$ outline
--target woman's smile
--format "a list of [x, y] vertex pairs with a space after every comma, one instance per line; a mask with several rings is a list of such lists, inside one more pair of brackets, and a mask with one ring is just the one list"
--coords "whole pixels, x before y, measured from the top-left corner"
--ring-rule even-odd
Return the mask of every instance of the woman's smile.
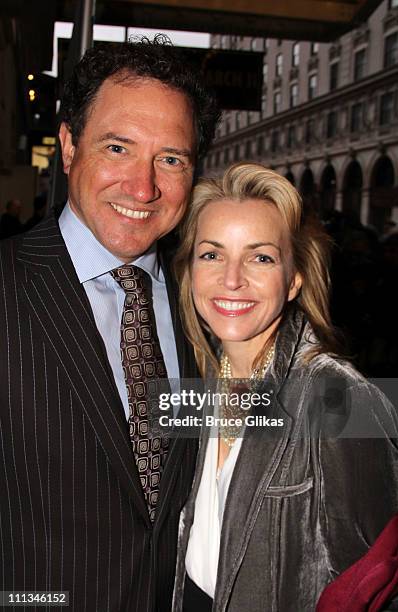
[[244, 315], [253, 310], [258, 302], [248, 300], [238, 299], [234, 299], [222, 297], [217, 297], [212, 299], [213, 304], [216, 311], [222, 315], [230, 317], [235, 317]]

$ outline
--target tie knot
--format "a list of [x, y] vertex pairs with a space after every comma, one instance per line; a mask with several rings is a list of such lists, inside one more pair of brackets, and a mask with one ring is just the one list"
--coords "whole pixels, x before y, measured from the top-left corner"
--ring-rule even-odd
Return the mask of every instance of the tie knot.
[[139, 293], [145, 290], [145, 277], [148, 275], [140, 268], [131, 264], [129, 265], [124, 265], [110, 271], [110, 273], [116, 281], [122, 287], [125, 292]]

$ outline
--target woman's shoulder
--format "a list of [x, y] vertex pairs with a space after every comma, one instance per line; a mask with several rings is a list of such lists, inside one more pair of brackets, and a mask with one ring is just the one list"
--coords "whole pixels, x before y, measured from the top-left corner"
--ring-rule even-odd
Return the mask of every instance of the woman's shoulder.
[[336, 425], [339, 420], [339, 427], [343, 424], [344, 436], [352, 438], [359, 437], [398, 437], [398, 424], [397, 411], [391, 396], [398, 391], [398, 384], [389, 389], [389, 397], [382, 391], [382, 381], [377, 384], [363, 376], [349, 361], [326, 353], [321, 353], [312, 358], [308, 363], [299, 367], [306, 382], [308, 396], [312, 398], [317, 406], [316, 412], [323, 405], [323, 417]]

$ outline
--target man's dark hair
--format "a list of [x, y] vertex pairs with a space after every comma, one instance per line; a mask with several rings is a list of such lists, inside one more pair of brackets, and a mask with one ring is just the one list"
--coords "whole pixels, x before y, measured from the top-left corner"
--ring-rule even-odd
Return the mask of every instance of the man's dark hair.
[[153, 78], [186, 95], [192, 105], [197, 136], [197, 155], [199, 159], [205, 155], [211, 143], [220, 114], [215, 98], [207, 91], [202, 82], [202, 78], [197, 68], [187, 59], [182, 50], [174, 47], [166, 36], [157, 34], [152, 41], [145, 37], [125, 43], [100, 43], [89, 49], [75, 67], [71, 77], [65, 85], [61, 109], [61, 118], [68, 126], [72, 135], [72, 143], [76, 145], [85, 126], [90, 108], [95, 100], [98, 91], [104, 81], [113, 76], [122, 82], [131, 78]]

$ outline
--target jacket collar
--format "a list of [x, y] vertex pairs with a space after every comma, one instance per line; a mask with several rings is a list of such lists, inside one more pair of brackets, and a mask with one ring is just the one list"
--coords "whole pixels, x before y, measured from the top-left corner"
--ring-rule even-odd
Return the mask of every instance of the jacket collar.
[[287, 306], [278, 331], [275, 344], [275, 357], [267, 374], [271, 378], [274, 385], [279, 389], [288, 375], [294, 358], [305, 349], [309, 347], [309, 337], [311, 333], [311, 329], [308, 324], [302, 311], [293, 303]]
[[[80, 283], [60, 232], [54, 211], [44, 222], [36, 226], [18, 240], [17, 260], [19, 277], [18, 288], [22, 302], [26, 304], [33, 321], [58, 357], [58, 361], [64, 369], [77, 398], [100, 443], [122, 484], [132, 498], [147, 525], [151, 525], [141, 485], [133, 458], [126, 419], [106, 354], [105, 346], [97, 329], [87, 296]], [[164, 474], [161, 483], [159, 512], [154, 525], [159, 527], [168, 512], [173, 484], [180, 471], [173, 468], [182, 461], [186, 440], [172, 438]], [[180, 364], [180, 371], [187, 376], [193, 360], [193, 354], [187, 349], [178, 316], [176, 298], [169, 283], [168, 290]]]

